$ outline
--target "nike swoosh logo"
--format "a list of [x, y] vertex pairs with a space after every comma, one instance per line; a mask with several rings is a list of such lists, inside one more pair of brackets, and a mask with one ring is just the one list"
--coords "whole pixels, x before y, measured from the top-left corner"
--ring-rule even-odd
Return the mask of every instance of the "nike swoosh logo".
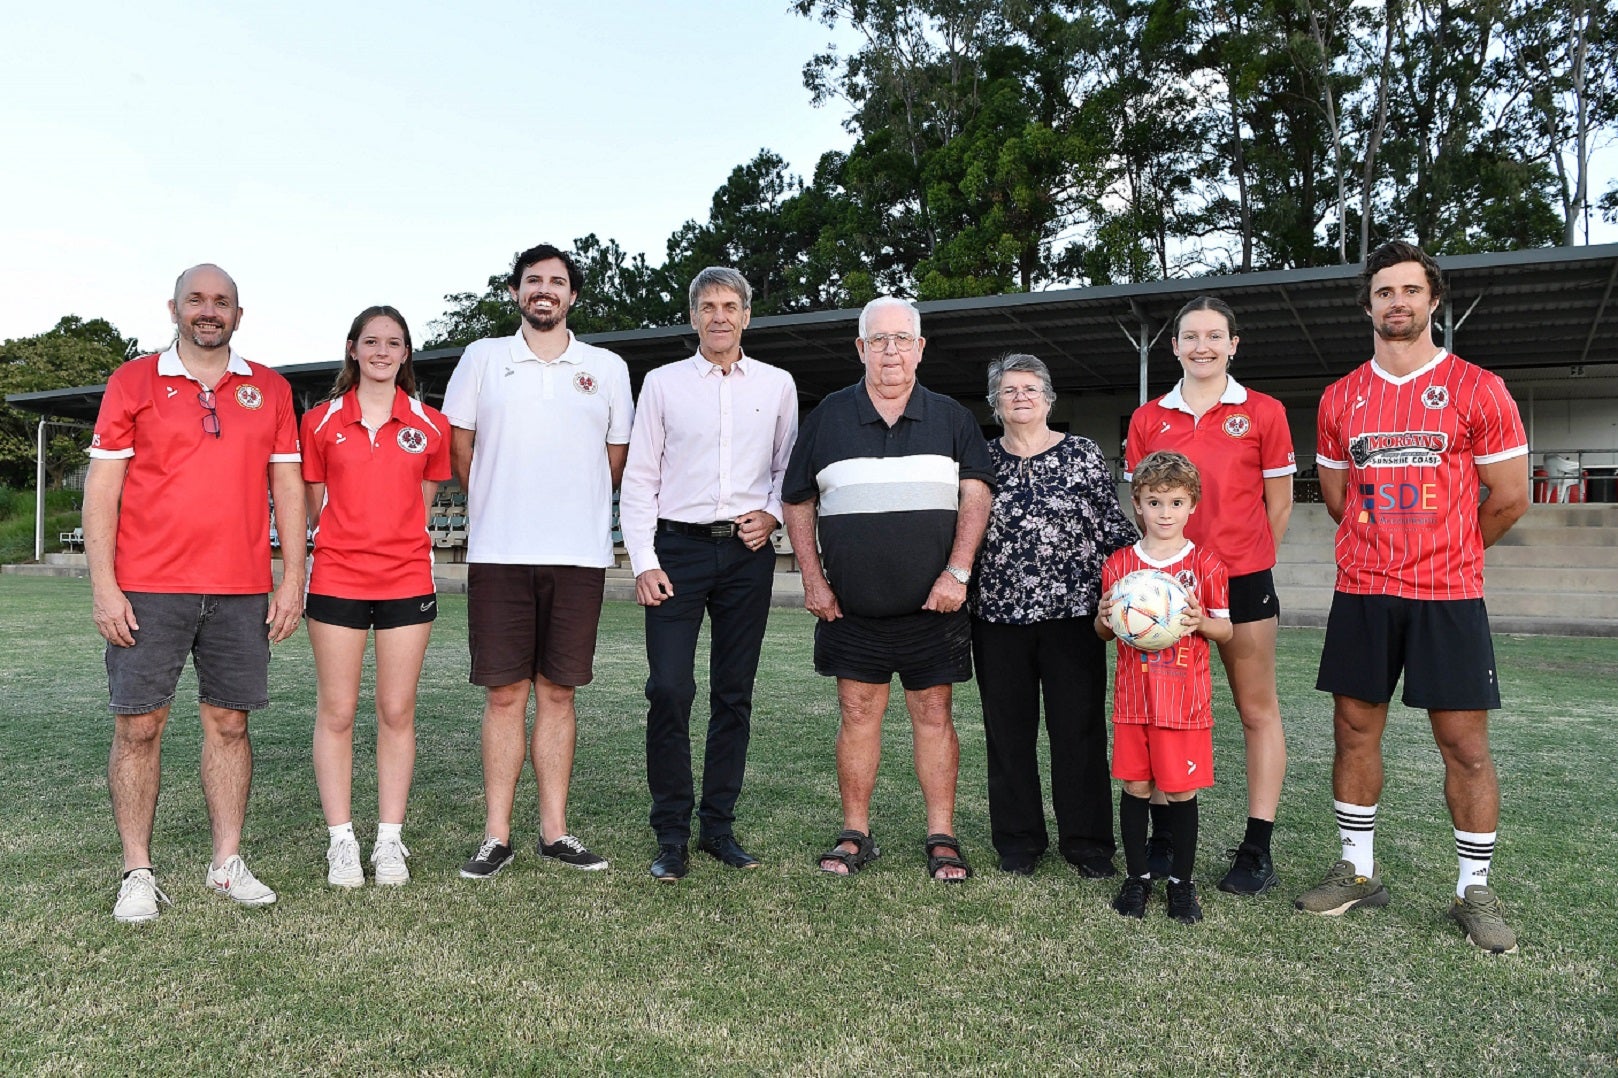
[[425, 603], [420, 604], [420, 611], [425, 612], [431, 609], [435, 605], [435, 601], [430, 601]]

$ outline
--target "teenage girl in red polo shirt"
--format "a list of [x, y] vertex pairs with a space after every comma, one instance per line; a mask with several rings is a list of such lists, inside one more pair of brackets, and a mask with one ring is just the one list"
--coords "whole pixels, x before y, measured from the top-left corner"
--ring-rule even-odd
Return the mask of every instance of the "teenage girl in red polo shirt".
[[436, 609], [427, 513], [440, 482], [450, 477], [448, 425], [441, 413], [415, 399], [411, 336], [404, 318], [391, 306], [363, 310], [349, 329], [345, 360], [328, 400], [307, 411], [302, 420], [303, 473], [316, 540], [305, 613], [319, 682], [313, 761], [330, 838], [328, 883], [342, 887], [363, 886], [364, 874], [351, 816], [353, 731], [367, 634], [375, 631], [379, 827], [371, 858], [377, 885], [404, 884], [410, 879], [401, 834], [415, 757], [414, 716], [418, 682]]
[[[1198, 296], [1178, 312], [1173, 347], [1184, 375], [1169, 393], [1138, 408], [1131, 419], [1125, 453], [1128, 471], [1154, 450], [1177, 450], [1193, 460], [1201, 475], [1203, 497], [1184, 534], [1225, 562], [1229, 575], [1233, 638], [1218, 647], [1244, 731], [1248, 785], [1248, 818], [1245, 836], [1219, 889], [1232, 893], [1257, 895], [1276, 884], [1270, 840], [1286, 765], [1286, 751], [1276, 685], [1276, 647], [1279, 607], [1271, 571], [1291, 514], [1294, 449], [1283, 406], [1276, 399], [1241, 386], [1228, 372], [1239, 341], [1234, 312], [1220, 299]], [[1154, 804], [1153, 830], [1160, 833], [1158, 809]]]

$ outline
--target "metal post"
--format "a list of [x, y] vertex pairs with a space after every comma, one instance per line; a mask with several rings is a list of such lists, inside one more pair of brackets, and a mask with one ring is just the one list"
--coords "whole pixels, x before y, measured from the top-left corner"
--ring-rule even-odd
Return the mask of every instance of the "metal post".
[[1453, 353], [1454, 329], [1454, 311], [1452, 302], [1445, 302], [1444, 307], [1445, 320], [1444, 331], [1444, 348], [1447, 353]]
[[1148, 400], [1148, 366], [1149, 352], [1151, 341], [1149, 325], [1143, 317], [1141, 324], [1140, 334], [1138, 339], [1140, 360], [1139, 367], [1139, 404], [1144, 405]]
[[35, 562], [42, 562], [44, 558], [45, 483], [46, 477], [45, 459], [46, 435], [46, 419], [42, 417], [38, 426], [36, 460], [36, 511], [35, 534]]

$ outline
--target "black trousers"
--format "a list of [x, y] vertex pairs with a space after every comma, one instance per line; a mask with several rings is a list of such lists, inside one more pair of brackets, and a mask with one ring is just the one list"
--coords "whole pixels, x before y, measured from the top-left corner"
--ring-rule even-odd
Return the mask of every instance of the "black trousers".
[[1116, 851], [1107, 746], [1105, 646], [1095, 632], [1092, 618], [1054, 619], [1027, 625], [996, 624], [973, 618], [973, 649], [986, 733], [989, 805], [993, 846], [1001, 856], [1044, 853], [1048, 844], [1037, 755], [1041, 694], [1050, 747], [1051, 797], [1057, 825], [1059, 852], [1071, 862], [1097, 855], [1111, 857]]
[[714, 540], [660, 532], [655, 541], [658, 558], [674, 589], [674, 596], [645, 611], [646, 648], [650, 675], [645, 689], [649, 705], [646, 742], [648, 783], [653, 802], [649, 821], [660, 843], [685, 843], [689, 839], [694, 798], [689, 726], [696, 690], [694, 668], [697, 641], [705, 613], [710, 618], [710, 709], [703, 768], [702, 800], [698, 812], [703, 836], [732, 834], [735, 807], [742, 787], [749, 741], [753, 688], [769, 611], [775, 556], [770, 544], [752, 552], [737, 538]]

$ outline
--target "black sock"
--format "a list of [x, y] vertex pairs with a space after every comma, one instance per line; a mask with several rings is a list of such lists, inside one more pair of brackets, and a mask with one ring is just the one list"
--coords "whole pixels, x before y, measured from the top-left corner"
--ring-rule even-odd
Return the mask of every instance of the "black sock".
[[1193, 877], [1199, 821], [1198, 799], [1193, 796], [1185, 800], [1170, 802], [1167, 807], [1170, 811], [1170, 826], [1172, 834], [1172, 862], [1171, 877], [1182, 882], [1190, 881]]
[[139, 867], [125, 871], [122, 875], [121, 879], [127, 879], [133, 872], [142, 870], [143, 867], [146, 871], [151, 871], [151, 866], [139, 866]]
[[1246, 833], [1243, 842], [1269, 853], [1274, 822], [1248, 816], [1246, 824]]
[[1152, 802], [1150, 806], [1151, 832], [1152, 836], [1159, 839], [1170, 839], [1172, 830], [1172, 816], [1169, 811], [1171, 805]]
[[1127, 874], [1133, 877], [1148, 875], [1146, 846], [1147, 840], [1147, 826], [1149, 818], [1149, 799], [1136, 797], [1121, 791], [1120, 796], [1120, 833], [1124, 849]]

